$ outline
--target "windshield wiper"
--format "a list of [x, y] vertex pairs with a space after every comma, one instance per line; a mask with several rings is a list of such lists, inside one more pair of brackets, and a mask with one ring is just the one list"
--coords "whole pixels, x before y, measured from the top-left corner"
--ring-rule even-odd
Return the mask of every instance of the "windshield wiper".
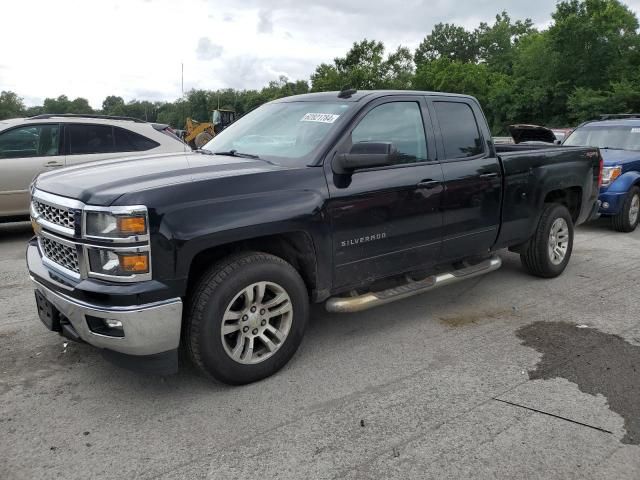
[[261, 159], [258, 155], [246, 153], [238, 152], [237, 150], [233, 149], [232, 150], [226, 151], [213, 152], [214, 155], [223, 155], [228, 156], [245, 158], [254, 159]]

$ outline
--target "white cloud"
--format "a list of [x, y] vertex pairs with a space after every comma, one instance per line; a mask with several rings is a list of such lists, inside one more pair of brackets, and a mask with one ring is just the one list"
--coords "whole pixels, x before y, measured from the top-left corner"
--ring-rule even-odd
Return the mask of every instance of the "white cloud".
[[[106, 95], [119, 95], [127, 99], [172, 100], [180, 96], [182, 62], [185, 88], [259, 88], [282, 74], [294, 79], [308, 79], [315, 66], [345, 53], [353, 42], [365, 38], [381, 40], [392, 50], [401, 44], [414, 49], [437, 22], [453, 22], [472, 28], [482, 21], [489, 21], [505, 7], [513, 18], [531, 17], [538, 26], [548, 22], [557, 0], [515, 0], [507, 3], [494, 0], [353, 0], [317, 0], [311, 3], [294, 0], [228, 0], [223, 8], [218, 0], [111, 0], [103, 2], [67, 0], [32, 0], [28, 2], [6, 1], [2, 6], [3, 25], [0, 31], [1, 57], [0, 90], [14, 90], [30, 104], [63, 94], [88, 98], [93, 107], [99, 107]], [[627, 4], [637, 13], [640, 9], [640, 0], [628, 0]]]
[[210, 38], [206, 37], [202, 37], [198, 40], [198, 44], [196, 50], [196, 55], [199, 60], [211, 60], [217, 58], [221, 56], [223, 51], [223, 46], [219, 45], [213, 43]]
[[258, 33], [263, 33], [268, 34], [273, 32], [273, 25], [272, 12], [267, 10], [260, 10], [258, 13], [259, 20], [257, 28]]

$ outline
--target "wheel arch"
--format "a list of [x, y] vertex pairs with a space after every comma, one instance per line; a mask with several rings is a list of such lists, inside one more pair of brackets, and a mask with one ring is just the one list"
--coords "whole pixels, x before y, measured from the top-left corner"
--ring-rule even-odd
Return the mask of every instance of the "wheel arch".
[[565, 187], [567, 188], [556, 189], [548, 192], [543, 199], [543, 204], [554, 203], [558, 203], [564, 205], [569, 210], [574, 224], [578, 219], [582, 208], [583, 192], [582, 187], [578, 186]]
[[320, 297], [319, 288], [316, 250], [313, 240], [307, 232], [301, 231], [289, 231], [280, 233], [248, 238], [221, 244], [200, 250], [191, 259], [187, 274], [187, 290], [191, 291], [201, 277], [213, 263], [225, 257], [242, 252], [248, 252], [252, 251], [266, 253], [279, 257], [291, 264], [300, 274], [303, 279], [312, 299]]
[[611, 184], [607, 190], [607, 192], [616, 193], [627, 193], [634, 186], [640, 186], [640, 172], [634, 171], [630, 171], [624, 173], [619, 177]]

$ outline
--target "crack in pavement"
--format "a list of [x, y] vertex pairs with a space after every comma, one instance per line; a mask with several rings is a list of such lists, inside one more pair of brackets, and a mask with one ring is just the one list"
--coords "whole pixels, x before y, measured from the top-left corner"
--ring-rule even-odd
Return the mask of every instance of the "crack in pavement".
[[613, 434], [613, 432], [600, 427], [595, 426], [558, 415], [516, 403], [497, 398], [492, 399], [506, 404], [513, 406], [525, 409], [534, 412], [549, 416], [566, 421], [579, 425], [587, 427], [604, 433]]

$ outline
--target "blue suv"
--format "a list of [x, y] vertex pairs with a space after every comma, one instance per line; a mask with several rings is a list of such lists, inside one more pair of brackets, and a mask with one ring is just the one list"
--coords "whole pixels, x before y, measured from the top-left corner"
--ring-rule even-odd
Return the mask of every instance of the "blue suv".
[[633, 232], [639, 223], [640, 214], [640, 114], [603, 116], [601, 120], [587, 122], [579, 126], [565, 141], [562, 145], [571, 146], [590, 146], [599, 147], [604, 161], [602, 184], [599, 198], [601, 202], [600, 215], [612, 217], [612, 224], [615, 229], [622, 232]]

